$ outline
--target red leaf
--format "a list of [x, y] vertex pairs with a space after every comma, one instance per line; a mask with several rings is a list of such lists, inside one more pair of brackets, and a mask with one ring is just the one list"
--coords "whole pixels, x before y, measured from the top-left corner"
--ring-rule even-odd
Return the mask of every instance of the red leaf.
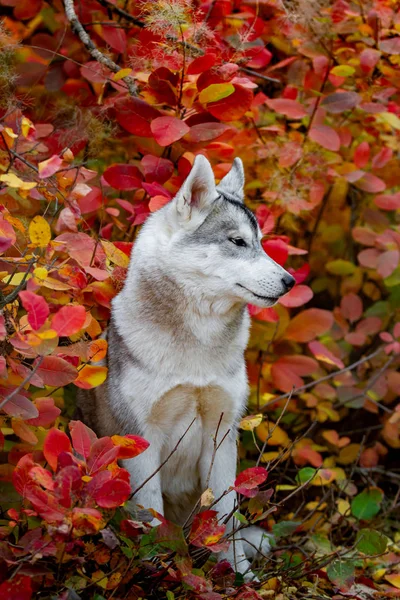
[[53, 397], [42, 397], [34, 399], [34, 404], [38, 410], [39, 414], [38, 417], [27, 420], [27, 423], [36, 427], [41, 426], [45, 426], [49, 425], [54, 422], [61, 412], [59, 408], [55, 406]]
[[18, 0], [14, 9], [14, 17], [19, 20], [25, 20], [30, 19], [36, 16], [40, 10], [43, 4], [42, 0]]
[[359, 102], [361, 98], [360, 95], [354, 92], [335, 92], [325, 97], [319, 105], [324, 108], [330, 113], [337, 114], [351, 109], [355, 107]]
[[130, 98], [116, 103], [116, 117], [119, 124], [126, 130], [134, 135], [141, 137], [151, 137], [152, 135], [150, 125], [151, 121], [161, 115], [159, 111], [145, 102], [136, 98]]
[[227, 131], [231, 130], [231, 127], [222, 123], [209, 122], [207, 123], [202, 123], [192, 126], [189, 131], [185, 136], [184, 140], [192, 144], [208, 142], [212, 140], [216, 139], [222, 135]]
[[[33, 403], [27, 398], [21, 394], [16, 393], [6, 404], [3, 405], [2, 409], [7, 415], [23, 419], [28, 419], [37, 417], [39, 413], [37, 409]], [[3, 399], [14, 390], [1, 387], [0, 392], [3, 397]]]
[[141, 437], [130, 434], [123, 436], [115, 435], [111, 437], [113, 444], [119, 448], [118, 458], [123, 459], [132, 458], [140, 454], [146, 450], [150, 445], [148, 441]]
[[45, 322], [49, 314], [49, 308], [47, 303], [45, 299], [32, 292], [28, 291], [20, 291], [19, 295], [21, 299], [23, 307], [24, 307], [28, 314], [28, 321], [31, 326], [34, 330], [38, 330]]
[[391, 211], [392, 210], [396, 210], [400, 208], [400, 192], [393, 194], [379, 195], [374, 198], [374, 201], [377, 206], [383, 210]]
[[187, 70], [187, 74], [190, 75], [199, 74], [209, 69], [215, 65], [216, 59], [216, 53], [209, 52], [204, 55], [197, 58], [192, 61], [189, 65]]
[[69, 422], [69, 426], [73, 447], [75, 451], [86, 459], [90, 454], [92, 445], [97, 439], [96, 434], [88, 427], [80, 421], [75, 421], [73, 420]]
[[64, 386], [75, 380], [78, 375], [77, 369], [67, 361], [61, 358], [53, 356], [46, 356], [37, 370], [37, 373], [46, 385], [53, 387]]
[[70, 441], [67, 435], [63, 432], [57, 429], [53, 428], [48, 433], [45, 439], [43, 447], [43, 453], [48, 463], [55, 472], [57, 468], [58, 456], [63, 452], [72, 452], [72, 449]]
[[381, 41], [379, 45], [380, 50], [388, 54], [395, 55], [396, 55], [400, 54], [400, 37], [397, 36], [392, 38]]
[[151, 130], [156, 141], [159, 145], [164, 147], [169, 145], [180, 139], [191, 130], [186, 123], [174, 117], [168, 116], [155, 118], [151, 123]]
[[110, 25], [102, 25], [100, 29], [100, 35], [108, 45], [119, 53], [123, 54], [125, 52], [127, 43], [127, 38], [124, 29]]
[[357, 321], [361, 318], [363, 311], [363, 305], [362, 301], [360, 297], [353, 293], [349, 293], [342, 297], [340, 307], [342, 315], [351, 322]]
[[297, 142], [289, 142], [284, 145], [280, 151], [279, 156], [279, 167], [290, 167], [296, 163], [301, 157], [303, 152], [302, 146]]
[[129, 497], [132, 491], [129, 483], [120, 479], [112, 479], [104, 484], [96, 493], [94, 496], [96, 503], [103, 508], [115, 508], [122, 505]]
[[370, 154], [370, 147], [368, 142], [364, 141], [358, 145], [354, 153], [354, 157], [353, 159], [356, 166], [361, 169], [367, 165], [369, 160]]
[[310, 375], [318, 370], [318, 363], [312, 358], [306, 356], [294, 355], [284, 355], [274, 362], [271, 369], [271, 373], [273, 378], [274, 384], [278, 389], [284, 392], [289, 392], [294, 388], [301, 387], [304, 383], [300, 376]]
[[285, 99], [281, 99], [267, 99], [266, 103], [268, 107], [275, 111], [288, 117], [288, 118], [297, 119], [305, 117], [307, 113], [303, 105], [295, 100]]
[[332, 127], [325, 125], [313, 125], [309, 132], [310, 139], [322, 146], [324, 148], [333, 151], [338, 151], [340, 148], [340, 138], [338, 134]]
[[263, 249], [274, 261], [283, 266], [288, 258], [289, 252], [288, 245], [282, 240], [278, 238], [274, 239], [270, 239], [262, 242]]
[[174, 169], [174, 164], [168, 159], [157, 157], [149, 154], [142, 157], [141, 163], [143, 170], [145, 174], [146, 181], [151, 182], [155, 181], [161, 184], [165, 183], [172, 176]]
[[57, 155], [53, 155], [48, 159], [38, 163], [38, 175], [40, 179], [44, 179], [53, 175], [59, 170], [63, 162], [63, 160]]
[[102, 437], [94, 442], [91, 449], [90, 455], [87, 461], [88, 470], [91, 475], [106, 467], [116, 460], [119, 454], [119, 447], [114, 445], [110, 437]]
[[337, 366], [341, 370], [344, 366], [343, 362], [337, 357], [327, 348], [321, 343], [317, 341], [313, 341], [308, 344], [308, 346], [311, 351], [317, 359], [328, 364]]
[[384, 252], [378, 257], [377, 266], [377, 270], [380, 275], [384, 278], [389, 277], [397, 267], [399, 264], [400, 258], [400, 254], [399, 250], [390, 250], [385, 252]]
[[0, 584], [0, 598], [4, 600], [31, 600], [32, 596], [32, 577], [27, 575], [16, 575], [16, 577], [7, 580]]
[[362, 71], [367, 74], [371, 73], [380, 59], [381, 54], [378, 50], [367, 48], [361, 52], [360, 57], [360, 66]]
[[384, 147], [373, 157], [371, 162], [372, 166], [374, 169], [378, 169], [382, 168], [392, 159], [393, 155], [393, 150], [390, 148]]
[[96, 534], [104, 525], [104, 523], [101, 512], [96, 509], [92, 508], [88, 508], [74, 507], [72, 513], [72, 523], [74, 528], [80, 535], [85, 534]]
[[315, 308], [311, 308], [301, 312], [291, 320], [286, 330], [286, 337], [289, 339], [300, 342], [307, 342], [312, 341], [316, 337], [328, 331], [333, 326], [333, 314], [329, 311]]
[[252, 497], [253, 495], [252, 491], [256, 489], [259, 485], [265, 482], [268, 476], [268, 471], [263, 467], [251, 467], [241, 472], [236, 478], [234, 483], [234, 487], [235, 491], [239, 493], [248, 497]]
[[133, 165], [125, 164], [113, 164], [104, 171], [103, 176], [105, 181], [114, 188], [118, 190], [131, 190], [141, 188], [141, 175], [139, 169]]
[[250, 109], [253, 99], [253, 94], [251, 90], [237, 84], [234, 84], [235, 91], [227, 97], [215, 102], [210, 102], [207, 106], [208, 112], [221, 121], [234, 121], [239, 119]]
[[29, 475], [30, 471], [35, 465], [32, 454], [25, 454], [18, 462], [12, 474], [12, 481], [15, 488], [18, 493], [24, 498], [26, 493], [26, 488], [30, 485], [32, 485], [32, 481]]
[[14, 230], [12, 226], [9, 222], [4, 219], [0, 216], [0, 253], [4, 252], [13, 245], [16, 241], [16, 235]]
[[286, 307], [290, 308], [295, 307], [301, 306], [309, 301], [313, 296], [313, 292], [309, 286], [303, 285], [297, 285], [278, 301], [279, 303]]
[[82, 214], [85, 214], [99, 210], [103, 203], [103, 198], [102, 193], [100, 188], [96, 187], [92, 187], [92, 190], [86, 195], [82, 197], [79, 197], [77, 201]]
[[194, 517], [189, 537], [191, 544], [197, 547], [202, 547], [206, 546], [210, 549], [220, 541], [225, 532], [225, 525], [218, 525], [217, 511], [211, 510], [207, 510], [198, 514]]
[[384, 181], [378, 177], [370, 173], [366, 173], [354, 183], [355, 186], [364, 191], [370, 193], [375, 193], [383, 191], [387, 187]]
[[57, 333], [61, 337], [67, 337], [78, 333], [82, 328], [86, 319], [86, 312], [84, 306], [78, 305], [70, 305], [66, 306], [63, 306], [55, 315], [52, 320], [51, 326]]

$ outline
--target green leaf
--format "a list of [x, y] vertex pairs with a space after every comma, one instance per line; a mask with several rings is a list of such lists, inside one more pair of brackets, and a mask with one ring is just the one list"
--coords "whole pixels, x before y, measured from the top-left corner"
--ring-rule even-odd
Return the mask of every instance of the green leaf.
[[386, 318], [390, 311], [389, 303], [386, 301], [379, 301], [375, 303], [365, 311], [365, 317], [369, 317], [374, 316], [381, 318]]
[[246, 525], [249, 523], [245, 516], [238, 512], [235, 512], [233, 515], [239, 522]]
[[356, 268], [353, 262], [341, 259], [330, 261], [326, 264], [326, 269], [330, 274], [341, 276], [345, 276], [353, 274]]
[[369, 529], [362, 529], [357, 533], [356, 547], [359, 551], [370, 556], [374, 555], [378, 555], [384, 553], [387, 547], [387, 540], [386, 536], [379, 532], [375, 530]]
[[378, 488], [371, 488], [365, 490], [359, 494], [352, 500], [351, 509], [352, 514], [357, 518], [361, 520], [371, 520], [380, 510], [383, 497], [383, 492]]
[[277, 523], [272, 526], [272, 531], [275, 538], [287, 537], [293, 533], [302, 522], [290, 521], [282, 521]]
[[355, 68], [347, 65], [339, 65], [334, 67], [333, 67], [330, 72], [334, 75], [342, 77], [347, 77], [353, 75], [355, 72]]
[[311, 467], [304, 467], [298, 472], [296, 476], [296, 480], [299, 484], [303, 484], [307, 482], [312, 480], [316, 473], [316, 469]]
[[349, 589], [352, 585], [354, 581], [355, 571], [355, 565], [353, 561], [347, 560], [343, 560], [337, 559], [328, 565], [327, 570], [327, 574], [331, 582], [338, 586], [341, 590], [345, 590]]
[[222, 83], [218, 84], [212, 84], [206, 88], [201, 91], [199, 96], [199, 100], [201, 104], [206, 104], [210, 102], [215, 102], [227, 97], [234, 93], [235, 89], [231, 83]]

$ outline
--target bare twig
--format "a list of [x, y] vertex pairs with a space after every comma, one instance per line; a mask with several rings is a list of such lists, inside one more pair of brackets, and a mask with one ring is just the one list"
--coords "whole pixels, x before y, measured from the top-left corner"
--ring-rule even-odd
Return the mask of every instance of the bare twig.
[[170, 459], [175, 452], [178, 448], [180, 444], [196, 420], [196, 416], [191, 422], [183, 434], [179, 439], [177, 443], [170, 453], [167, 457], [159, 466], [148, 478], [144, 480], [140, 486], [133, 491], [129, 498], [129, 500], [131, 499], [155, 476]]
[[[73, 0], [64, 0], [65, 12], [67, 18], [71, 25], [71, 27], [74, 32], [79, 38], [91, 56], [100, 63], [104, 65], [112, 71], [112, 72], [117, 73], [121, 71], [121, 68], [111, 59], [98, 50], [79, 20], [76, 14]], [[125, 82], [131, 95], [136, 95], [136, 85], [132, 77], [126, 76], [122, 78]]]
[[27, 384], [36, 372], [42, 363], [44, 358], [44, 356], [40, 357], [36, 364], [24, 380], [7, 396], [0, 402], [0, 409], [1, 409]]
[[281, 395], [276, 397], [269, 401], [265, 404], [260, 407], [260, 411], [265, 411], [270, 405], [274, 404], [279, 401], [287, 398], [291, 395], [300, 393], [318, 384], [331, 379], [351, 370], [373, 358], [383, 351], [381, 347], [376, 350], [367, 356], [362, 358], [348, 366], [341, 369], [333, 372], [319, 379], [294, 389], [290, 392]]
[[139, 19], [135, 17], [126, 11], [117, 6], [108, 0], [96, 0], [99, 4], [117, 14], [122, 17], [128, 21], [141, 28], [145, 27], [145, 23]]

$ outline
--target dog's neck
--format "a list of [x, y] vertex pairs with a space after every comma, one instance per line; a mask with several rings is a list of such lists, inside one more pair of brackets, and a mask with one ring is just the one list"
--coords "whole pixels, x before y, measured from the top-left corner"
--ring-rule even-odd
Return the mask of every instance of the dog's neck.
[[[134, 276], [129, 278], [125, 287], [121, 293], [119, 301], [114, 302], [114, 315], [120, 326], [128, 327], [131, 322], [141, 323], [144, 328], [147, 324], [154, 328], [159, 328], [165, 332], [169, 330], [174, 340], [189, 343], [191, 338], [203, 344], [213, 346], [232, 341], [239, 331], [246, 309], [245, 304], [236, 302], [229, 298], [213, 296], [208, 296], [194, 283], [186, 282], [184, 288], [171, 277], [165, 274], [161, 268], [155, 266], [150, 269], [144, 269], [139, 266], [134, 272]], [[123, 302], [124, 318], [122, 319], [122, 311], [118, 308]]]

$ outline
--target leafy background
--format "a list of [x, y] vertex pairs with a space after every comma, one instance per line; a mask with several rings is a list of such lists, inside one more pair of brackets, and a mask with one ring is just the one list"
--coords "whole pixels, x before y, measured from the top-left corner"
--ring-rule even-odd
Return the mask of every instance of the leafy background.
[[[400, 596], [399, 552], [400, 412], [399, 396], [400, 306], [400, 178], [398, 164], [400, 120], [400, 4], [394, 0], [356, 1], [259, 0], [255, 1], [115, 0], [0, 0], [2, 19], [0, 34], [0, 341], [1, 447], [0, 597], [15, 600], [39, 598], [149, 598], [258, 599], [390, 598]], [[208, 489], [199, 502], [202, 509], [188, 534], [170, 522], [151, 529], [144, 516], [135, 521], [126, 509], [134, 483], [116, 461], [145, 451], [146, 442], [132, 435], [98, 439], [80, 421], [72, 421], [76, 387], [89, 389], [103, 383], [108, 370], [97, 362], [107, 354], [107, 343], [98, 338], [108, 321], [111, 299], [122, 287], [134, 238], [148, 215], [170, 200], [187, 175], [198, 152], [208, 157], [219, 180], [238, 154], [246, 169], [246, 200], [262, 226], [265, 252], [293, 273], [297, 286], [272, 309], [250, 308], [254, 323], [247, 357], [251, 391], [248, 416], [241, 421], [240, 474], [234, 484], [242, 504], [236, 527], [256, 522], [276, 537], [272, 553], [258, 562], [259, 582], [247, 584], [224, 563], [216, 565], [213, 556], [226, 542]]]

